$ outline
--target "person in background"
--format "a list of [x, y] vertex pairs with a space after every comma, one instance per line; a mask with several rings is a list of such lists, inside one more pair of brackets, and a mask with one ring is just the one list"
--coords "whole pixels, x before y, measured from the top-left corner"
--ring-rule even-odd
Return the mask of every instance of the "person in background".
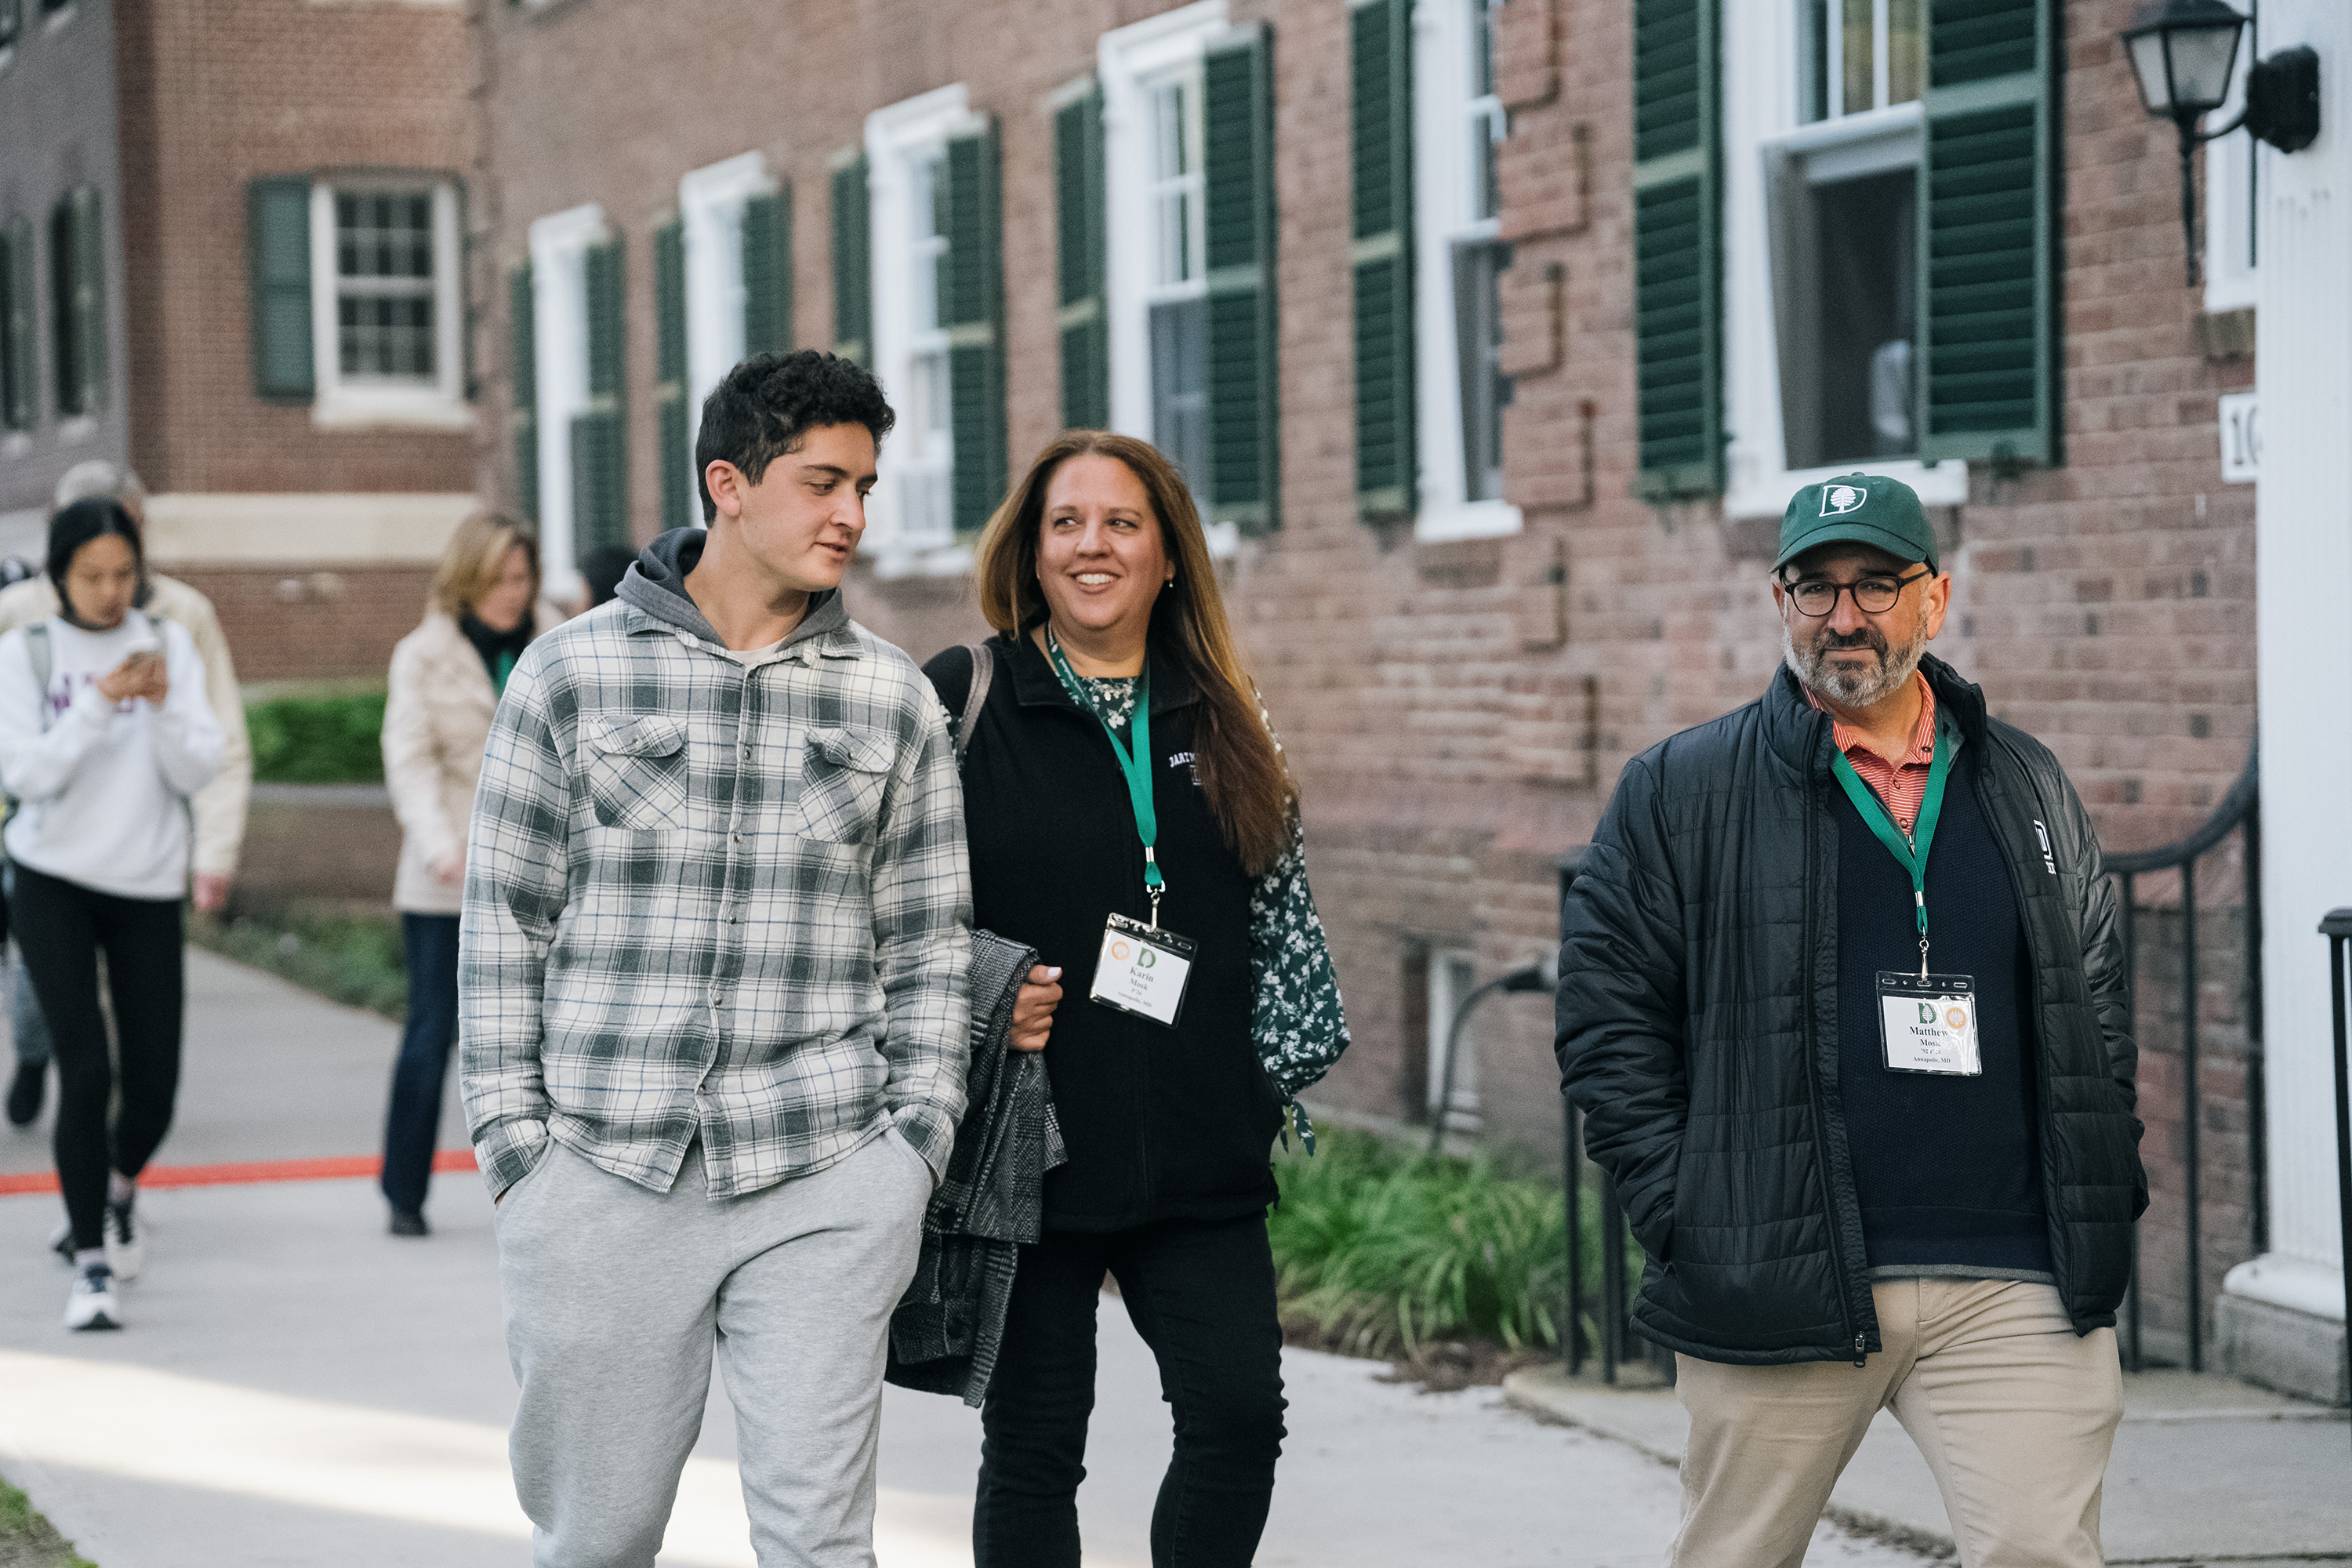
[[[188, 799], [213, 777], [225, 742], [205, 699], [203, 664], [186, 627], [140, 612], [145, 576], [138, 526], [118, 501], [91, 498], [59, 510], [51, 520], [47, 569], [59, 594], [59, 615], [0, 636], [0, 785], [22, 804], [5, 832], [14, 872], [14, 923], [43, 1017], [50, 1024], [61, 1087], [53, 1148], [69, 1223], [57, 1246], [76, 1268], [64, 1321], [69, 1330], [118, 1328], [123, 1322], [114, 1282], [138, 1275], [143, 1247], [132, 1216], [137, 1178], [170, 1127], [179, 1076], [184, 984], [182, 910], [191, 866]], [[100, 1004], [98, 957], [103, 951], [114, 1040]]]
[[385, 775], [404, 838], [393, 898], [401, 918], [408, 985], [406, 1023], [391, 1084], [381, 1187], [391, 1206], [391, 1234], [420, 1237], [429, 1231], [424, 1215], [448, 1058], [457, 1036], [458, 940], [467, 821], [497, 702], [524, 647], [563, 617], [540, 595], [541, 574], [536, 538], [524, 525], [493, 513], [478, 513], [457, 529], [436, 572], [426, 617], [393, 651], [383, 734]]
[[636, 552], [624, 546], [607, 545], [595, 549], [581, 559], [578, 567], [583, 584], [580, 614], [594, 609], [615, 598], [619, 584], [635, 560]]
[[[1269, 1159], [1288, 1103], [1338, 1058], [1349, 1037], [1328, 942], [1307, 881], [1297, 790], [1228, 626], [1202, 524], [1184, 482], [1163, 454], [1133, 437], [1076, 430], [1049, 444], [986, 527], [975, 567], [992, 675], [981, 703], [959, 725], [976, 926], [1034, 948], [1042, 959], [1015, 1001], [1012, 1045], [1044, 1051], [1068, 1162], [1045, 1176], [1042, 1242], [1021, 1247], [994, 1372], [982, 1402], [983, 1449], [972, 1531], [978, 1568], [1076, 1568], [1081, 1558], [1076, 1502], [1095, 1384], [1096, 1316], [1106, 1270], [1158, 1362], [1175, 1420], [1175, 1447], [1150, 1531], [1154, 1568], [1247, 1568], [1266, 1520], [1284, 1429], [1276, 1287], [1265, 1216], [1278, 1194]], [[967, 714], [979, 666], [974, 649], [950, 648], [925, 668], [950, 714]]]
[[[252, 781], [252, 761], [242, 696], [227, 644], [213, 605], [201, 592], [171, 577], [149, 572], [144, 577], [143, 614], [178, 625], [186, 631], [203, 664], [202, 692], [223, 735], [219, 767], [191, 802], [194, 824], [193, 900], [197, 910], [214, 915], [225, 909], [241, 851]], [[38, 1116], [44, 1098], [51, 1039], [18, 957], [9, 963], [11, 1022], [17, 1068], [6, 1097], [5, 1112], [12, 1125], [26, 1126]], [[69, 468], [58, 485], [54, 503], [59, 510], [87, 499], [111, 499], [144, 531], [145, 489], [136, 475], [100, 459]], [[0, 634], [55, 616], [60, 608], [57, 590], [47, 575], [0, 575]]]

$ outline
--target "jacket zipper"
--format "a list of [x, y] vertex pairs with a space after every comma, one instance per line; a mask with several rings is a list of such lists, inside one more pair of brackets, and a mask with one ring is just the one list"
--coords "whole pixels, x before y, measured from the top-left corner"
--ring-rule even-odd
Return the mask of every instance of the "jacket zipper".
[[[1853, 1316], [1851, 1279], [1845, 1261], [1827, 1130], [1827, 1110], [1820, 1067], [1814, 980], [1809, 970], [1804, 984], [1805, 1055], [1815, 1114], [1816, 1155], [1821, 1163], [1823, 1191], [1830, 1203], [1828, 1235], [1842, 1314], [1853, 1334], [1853, 1365], [1866, 1367], [1866, 1336]], [[1816, 871], [1814, 847], [1817, 825], [1814, 800], [1816, 790], [1815, 768], [1809, 763], [1805, 776], [1803, 950], [1809, 958], [1817, 952], [1814, 931]]]
[[[2051, 1121], [2046, 1096], [2052, 1064], [2047, 1031], [2042, 1027], [2042, 1004], [2030, 902], [2011, 849], [2010, 831], [1997, 835], [2029, 947], [2028, 990], [2038, 1068], [2035, 1077], [2036, 1143], [2041, 1148], [2042, 1192], [2045, 1206], [2045, 1233], [2051, 1244], [2053, 1276], [2057, 1279], [2062, 1305], [2071, 1320], [2074, 1316], [2068, 1272], [2060, 1252], [2063, 1226], [2057, 1223], [2060, 1213], [2055, 1180], [2056, 1163], [2050, 1137]], [[1989, 821], [2000, 820], [1990, 797], [1989, 770], [1979, 770], [1977, 784], [1979, 801]], [[2032, 769], [2003, 742], [1999, 748], [2010, 757], [2031, 785]]]

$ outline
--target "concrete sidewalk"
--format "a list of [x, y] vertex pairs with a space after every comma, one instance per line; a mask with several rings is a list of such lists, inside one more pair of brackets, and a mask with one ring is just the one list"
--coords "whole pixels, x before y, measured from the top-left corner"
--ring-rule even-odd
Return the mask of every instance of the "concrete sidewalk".
[[[141, 1200], [152, 1241], [146, 1274], [126, 1289], [122, 1333], [71, 1336], [58, 1326], [68, 1277], [44, 1250], [58, 1200], [40, 1194], [0, 1198], [0, 1468], [99, 1568], [522, 1568], [530, 1552], [504, 1459], [514, 1392], [504, 1352], [488, 1200], [471, 1173], [436, 1179], [428, 1240], [392, 1239], [369, 1179], [151, 1189]], [[1432, 1397], [1383, 1381], [1381, 1365], [1294, 1352], [1286, 1357], [1290, 1430], [1261, 1564], [1267, 1568], [1403, 1568], [1474, 1561], [1485, 1568], [1654, 1563], [1661, 1558], [1677, 1511], [1674, 1475], [1632, 1445], [1529, 1419], [1489, 1389]], [[204, 952], [191, 952], [188, 1062], [179, 1121], [158, 1163], [172, 1165], [371, 1154], [376, 1149], [394, 1027]], [[1144, 1568], [1151, 1504], [1170, 1450], [1169, 1425], [1151, 1360], [1114, 1300], [1104, 1303], [1098, 1400], [1080, 1503], [1090, 1565]], [[978, 1450], [977, 1418], [957, 1402], [891, 1389], [886, 1394], [877, 1548], [885, 1568], [963, 1568]], [[730, 1568], [751, 1564], [727, 1401], [718, 1391], [681, 1489], [663, 1563]], [[1811, 1562], [1895, 1568], [1921, 1559], [1825, 1524]], [[47, 1167], [46, 1127], [0, 1133], [0, 1174]]]
[[[2103, 1542], [2110, 1563], [2352, 1563], [2352, 1438], [2344, 1414], [2218, 1376], [2164, 1372], [2126, 1376], [2126, 1412], [2107, 1478], [2103, 1510]], [[1881, 1412], [1832, 1495], [1832, 1514], [1840, 1522], [1941, 1555], [1953, 1554], [1948, 1515], [1927, 1463], [1891, 1414]], [[1688, 1419], [1670, 1389], [1606, 1385], [1591, 1374], [1572, 1380], [1555, 1365], [1517, 1373], [1507, 1382], [1506, 1398], [1522, 1408], [1627, 1444], [1665, 1463], [1680, 1463]]]

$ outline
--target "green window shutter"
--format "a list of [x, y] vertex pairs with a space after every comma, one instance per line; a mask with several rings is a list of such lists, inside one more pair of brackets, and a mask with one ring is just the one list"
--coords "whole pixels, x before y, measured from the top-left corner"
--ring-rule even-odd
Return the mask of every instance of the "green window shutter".
[[1634, 0], [1634, 134], [1635, 323], [1639, 410], [1639, 494], [1653, 500], [1718, 494], [1724, 487], [1719, 0]]
[[746, 293], [744, 314], [746, 358], [766, 353], [787, 353], [793, 347], [793, 193], [787, 183], [776, 194], [753, 197], [746, 203], [742, 216], [742, 272]]
[[2060, 461], [2057, 406], [2058, 126], [2054, 78], [2060, 67], [2055, 0], [1936, 0], [1931, 14], [1921, 194], [1920, 458]]
[[1410, 0], [1362, 0], [1350, 12], [1352, 216], [1358, 504], [1365, 520], [1411, 515], [1416, 510], [1416, 427]]
[[[681, 222], [674, 218], [653, 233], [656, 324], [657, 381], [656, 388], [656, 437], [660, 451], [661, 516], [664, 531], [689, 525], [695, 521], [693, 464], [688, 426], [683, 233]], [[750, 215], [746, 213], [747, 262], [749, 258]]]
[[1276, 213], [1273, 172], [1273, 84], [1271, 36], [1262, 27], [1250, 29], [1207, 51], [1203, 61], [1204, 218], [1208, 296], [1209, 496], [1211, 521], [1230, 521], [1253, 533], [1270, 530], [1279, 523], [1278, 388], [1276, 352]]
[[251, 349], [256, 393], [267, 402], [309, 403], [315, 395], [311, 278], [310, 182], [305, 177], [256, 179], [248, 186], [248, 253], [251, 309]]
[[11, 429], [30, 430], [38, 422], [34, 317], [34, 241], [30, 224], [21, 216], [12, 219], [0, 233], [0, 425]]
[[93, 186], [73, 189], [53, 210], [50, 226], [52, 302], [58, 410], [68, 416], [94, 414], [105, 406], [107, 365], [104, 305], [104, 264], [100, 197]]
[[519, 512], [535, 523], [540, 516], [539, 449], [536, 416], [535, 309], [532, 267], [527, 262], [509, 273], [509, 307], [510, 376], [513, 391], [512, 427]]
[[948, 249], [939, 271], [940, 319], [948, 339], [953, 459], [951, 491], [954, 527], [959, 533], [977, 531], [986, 523], [1005, 490], [1007, 442], [1003, 331], [1003, 300], [1001, 211], [1001, 152], [993, 121], [985, 132], [949, 142], [945, 150]]
[[832, 173], [832, 248], [834, 295], [834, 353], [872, 368], [871, 246], [868, 165], [861, 152], [837, 159]]
[[1098, 86], [1055, 110], [1054, 126], [1057, 220], [1057, 294], [1062, 378], [1062, 423], [1066, 428], [1105, 428], [1109, 423], [1108, 325], [1104, 297], [1107, 240], [1107, 205], [1101, 92]]
[[573, 418], [572, 430], [573, 549], [577, 557], [600, 547], [629, 543], [625, 410], [624, 251], [617, 237], [589, 248], [585, 256], [589, 404], [588, 410]]

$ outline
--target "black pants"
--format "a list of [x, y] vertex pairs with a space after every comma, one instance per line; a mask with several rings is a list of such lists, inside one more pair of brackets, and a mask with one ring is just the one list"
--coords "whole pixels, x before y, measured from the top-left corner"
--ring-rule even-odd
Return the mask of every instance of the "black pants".
[[1136, 1328], [1155, 1353], [1174, 1421], [1174, 1454], [1158, 1497], [1150, 1531], [1153, 1568], [1247, 1568], [1264, 1529], [1285, 1428], [1275, 1278], [1264, 1218], [1255, 1215], [1226, 1222], [1171, 1222], [1109, 1234], [1054, 1233], [1021, 1252], [1002, 1349], [982, 1409], [983, 1451], [973, 1520], [976, 1568], [1076, 1568], [1080, 1559], [1076, 1501], [1096, 1374], [1096, 1312], [1104, 1274], [1113, 1275]]
[[[19, 866], [15, 868], [14, 931], [52, 1039], [60, 1086], [53, 1148], [77, 1250], [100, 1247], [109, 1168], [136, 1178], [161, 1142], [172, 1121], [181, 1063], [184, 984], [182, 908], [179, 900], [135, 900], [106, 894]], [[111, 1054], [99, 996], [97, 953], [106, 953], [109, 994], [117, 1034]], [[118, 1064], [120, 1094], [110, 1135], [110, 1101], [116, 1095]]]
[[381, 1182], [382, 1189], [395, 1212], [419, 1214], [426, 1198], [449, 1056], [457, 1030], [457, 967], [460, 920], [458, 916], [404, 912], [402, 928], [407, 980], [406, 1022], [392, 1079]]

